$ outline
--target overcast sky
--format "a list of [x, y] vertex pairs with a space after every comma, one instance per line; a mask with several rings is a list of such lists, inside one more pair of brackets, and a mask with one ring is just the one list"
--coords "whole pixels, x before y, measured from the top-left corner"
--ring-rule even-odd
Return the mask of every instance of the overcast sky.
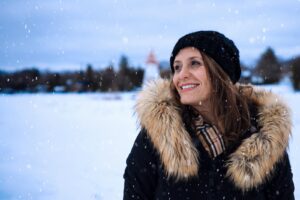
[[199, 30], [216, 30], [223, 33], [234, 41], [240, 50], [241, 60], [248, 65], [254, 63], [262, 52], [269, 46], [273, 47], [276, 54], [282, 59], [287, 59], [300, 54], [300, 0], [248, 0], [244, 1], [228, 0], [150, 0], [146, 1], [140, 0], [13, 0], [0, 0], [0, 70], [10, 70], [36, 66], [42, 69], [58, 70], [65, 69], [84, 69], [87, 63], [91, 63], [96, 68], [107, 66], [110, 63], [118, 63], [120, 55], [124, 54], [128, 56], [132, 65], [143, 65], [150, 50], [153, 50], [159, 61], [168, 61], [171, 50], [178, 38], [187, 33]]

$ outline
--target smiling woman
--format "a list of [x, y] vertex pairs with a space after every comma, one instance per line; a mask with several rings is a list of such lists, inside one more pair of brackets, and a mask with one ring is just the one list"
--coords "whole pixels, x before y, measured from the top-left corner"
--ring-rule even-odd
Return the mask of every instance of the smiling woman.
[[203, 58], [198, 50], [192, 47], [188, 47], [183, 49], [178, 53], [174, 62], [174, 68], [173, 66], [175, 72], [173, 76], [173, 83], [176, 89], [180, 95], [180, 100], [182, 104], [194, 105], [194, 107], [198, 107], [204, 103], [207, 104], [209, 103], [209, 98], [211, 91], [211, 85], [206, 68], [204, 66]]
[[294, 187], [289, 159], [286, 150], [291, 132], [291, 121], [288, 106], [274, 94], [256, 89], [250, 85], [246, 86], [237, 83], [241, 73], [238, 50], [233, 42], [222, 34], [214, 31], [201, 31], [188, 34], [179, 39], [174, 48], [170, 60], [170, 64], [173, 74], [172, 80], [159, 80], [151, 84], [140, 93], [136, 106], [136, 111], [138, 115], [142, 129], [137, 138], [128, 157], [125, 172], [124, 199], [253, 199], [294, 199]]

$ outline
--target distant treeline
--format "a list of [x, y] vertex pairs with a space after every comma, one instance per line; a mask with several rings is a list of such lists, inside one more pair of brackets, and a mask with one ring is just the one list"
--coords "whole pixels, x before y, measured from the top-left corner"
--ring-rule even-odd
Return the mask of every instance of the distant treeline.
[[[2, 71], [0, 71], [0, 92], [3, 93], [30, 92], [74, 92], [119, 91], [129, 91], [137, 89], [141, 87], [143, 80], [144, 70], [139, 67], [129, 65], [127, 56], [121, 56], [119, 63], [118, 70], [115, 70], [114, 66], [110, 65], [101, 70], [95, 70], [91, 64], [87, 65], [86, 70], [70, 72], [42, 72], [35, 68], [27, 69], [10, 73]], [[286, 61], [280, 61], [276, 56], [274, 52], [271, 48], [268, 48], [260, 57], [255, 66], [249, 67], [242, 65], [242, 76], [240, 82], [256, 84], [264, 84], [277, 83], [284, 77], [289, 77], [292, 81], [295, 90], [300, 90], [300, 56], [291, 59]], [[161, 65], [160, 68], [162, 77], [169, 77], [171, 73], [169, 66]]]
[[66, 72], [42, 72], [35, 68], [27, 69], [10, 73], [0, 71], [0, 92], [4, 93], [27, 92], [84, 92], [107, 91], [129, 91], [141, 87], [144, 70], [138, 67], [130, 67], [126, 56], [121, 56], [119, 64], [119, 70], [115, 71], [114, 66], [110, 65], [104, 69], [100, 70], [95, 70], [91, 64], [87, 65], [86, 70], [82, 71]]

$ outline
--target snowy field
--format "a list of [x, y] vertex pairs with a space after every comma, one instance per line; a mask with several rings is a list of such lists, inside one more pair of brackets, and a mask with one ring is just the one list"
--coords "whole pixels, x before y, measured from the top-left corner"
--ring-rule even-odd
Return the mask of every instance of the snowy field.
[[[133, 113], [133, 107], [136, 94], [132, 93], [99, 94], [32, 94], [0, 95], [0, 200], [28, 199], [41, 200], [87, 200], [91, 199], [116, 200], [122, 199], [123, 187], [123, 173], [125, 166], [125, 161], [138, 131], [135, 117]], [[289, 104], [293, 112], [293, 137], [290, 144], [289, 152], [294, 174], [294, 180], [296, 187], [296, 199], [300, 199], [300, 158], [296, 155], [299, 151], [300, 133], [300, 93], [294, 93], [288, 86], [271, 86], [267, 88], [282, 96]]]

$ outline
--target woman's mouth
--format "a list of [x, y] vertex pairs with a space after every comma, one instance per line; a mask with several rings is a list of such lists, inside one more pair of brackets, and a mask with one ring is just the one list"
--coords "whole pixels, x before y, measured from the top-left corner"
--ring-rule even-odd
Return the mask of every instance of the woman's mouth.
[[181, 85], [180, 88], [182, 92], [188, 91], [192, 90], [198, 86], [200, 84], [183, 84], [185, 85]]

